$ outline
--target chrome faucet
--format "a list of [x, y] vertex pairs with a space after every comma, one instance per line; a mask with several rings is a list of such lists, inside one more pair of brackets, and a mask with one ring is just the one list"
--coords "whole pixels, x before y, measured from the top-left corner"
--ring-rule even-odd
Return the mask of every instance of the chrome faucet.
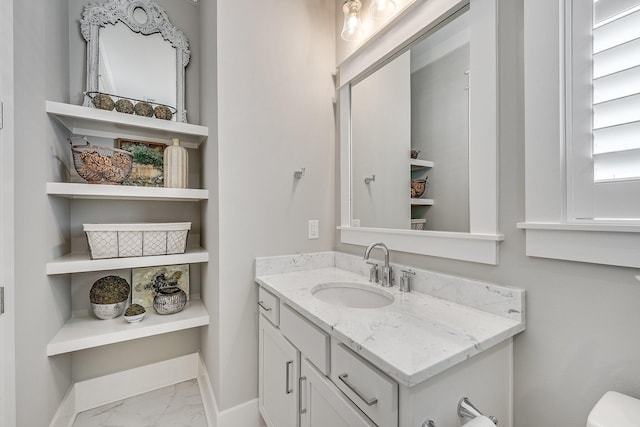
[[368, 260], [372, 249], [377, 246], [381, 248], [384, 254], [384, 265], [382, 271], [381, 286], [385, 287], [389, 287], [393, 286], [393, 276], [392, 269], [389, 264], [389, 251], [385, 244], [381, 242], [377, 242], [372, 244], [367, 247], [364, 253], [364, 260]]

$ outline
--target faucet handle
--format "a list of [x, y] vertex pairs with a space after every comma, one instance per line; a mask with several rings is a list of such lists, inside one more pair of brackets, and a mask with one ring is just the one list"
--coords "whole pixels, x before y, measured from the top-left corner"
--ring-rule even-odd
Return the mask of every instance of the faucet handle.
[[370, 275], [369, 281], [374, 283], [378, 283], [379, 281], [379, 269], [378, 271], [379, 266], [377, 263], [368, 261], [366, 263], [370, 265], [371, 265], [370, 272], [369, 271]]
[[400, 283], [399, 290], [403, 292], [410, 292], [411, 288], [411, 276], [415, 276], [415, 272], [411, 270], [406, 270], [402, 269], [401, 272]]

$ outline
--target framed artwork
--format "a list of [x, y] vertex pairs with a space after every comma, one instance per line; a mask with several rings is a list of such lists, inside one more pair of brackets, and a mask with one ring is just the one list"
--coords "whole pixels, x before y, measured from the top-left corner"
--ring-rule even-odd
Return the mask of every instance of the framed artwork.
[[152, 187], [164, 187], [163, 160], [163, 155], [166, 145], [162, 143], [139, 141], [119, 138], [115, 140], [116, 148], [122, 149], [133, 153], [133, 162], [132, 171], [130, 177], [122, 183], [125, 185]]
[[184, 291], [189, 299], [189, 264], [175, 265], [154, 267], [134, 268], [132, 271], [132, 304], [135, 303], [139, 304], [146, 308], [153, 307], [153, 300], [157, 289], [172, 286], [176, 286]]

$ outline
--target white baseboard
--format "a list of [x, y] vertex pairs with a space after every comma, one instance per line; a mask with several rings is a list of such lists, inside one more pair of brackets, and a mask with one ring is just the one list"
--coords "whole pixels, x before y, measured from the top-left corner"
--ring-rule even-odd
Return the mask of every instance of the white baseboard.
[[202, 399], [206, 417], [209, 427], [218, 427], [218, 422], [217, 417], [219, 412], [214, 392], [204, 362], [200, 356], [198, 359], [198, 383]]
[[218, 420], [218, 427], [235, 427], [239, 426], [248, 427], [260, 427], [264, 425], [259, 414], [258, 405], [258, 399], [255, 399], [218, 413], [217, 422]]
[[263, 427], [263, 423], [258, 411], [258, 398], [220, 412], [218, 408], [214, 392], [204, 364], [199, 354], [195, 353], [189, 355], [80, 382], [73, 384], [67, 393], [48, 427], [71, 427], [78, 413], [144, 393], [192, 379], [197, 379], [209, 427]]

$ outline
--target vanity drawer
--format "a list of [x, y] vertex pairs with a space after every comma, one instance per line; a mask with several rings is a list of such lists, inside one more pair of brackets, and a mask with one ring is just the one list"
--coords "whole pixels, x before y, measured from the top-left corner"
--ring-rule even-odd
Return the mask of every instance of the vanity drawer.
[[267, 318], [270, 322], [276, 326], [280, 325], [279, 324], [279, 302], [278, 298], [266, 290], [262, 287], [259, 287], [258, 300], [259, 312]]
[[329, 375], [330, 367], [330, 336], [285, 304], [282, 303], [280, 313], [280, 329], [283, 335], [310, 361], [325, 375]]
[[398, 427], [398, 384], [393, 380], [339, 342], [332, 340], [331, 347], [331, 357], [332, 367], [331, 378], [334, 383], [343, 392], [368, 416], [380, 427]]

